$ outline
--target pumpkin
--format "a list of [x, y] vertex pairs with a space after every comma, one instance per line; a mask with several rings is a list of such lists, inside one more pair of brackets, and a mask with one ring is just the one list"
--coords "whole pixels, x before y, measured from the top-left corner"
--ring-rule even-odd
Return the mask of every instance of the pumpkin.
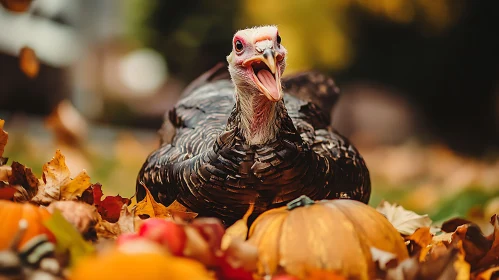
[[45, 234], [50, 242], [55, 242], [55, 238], [51, 232], [43, 225], [43, 221], [47, 220], [51, 215], [47, 210], [27, 203], [17, 203], [5, 200], [0, 200], [0, 251], [10, 247], [13, 240], [19, 230], [19, 220], [24, 219], [27, 223], [27, 227], [16, 249], [20, 249], [27, 242], [38, 235]]
[[188, 279], [213, 280], [213, 277], [202, 264], [194, 260], [170, 256], [167, 254], [156, 252], [127, 253], [117, 250], [101, 255], [88, 257], [80, 261], [71, 273], [69, 280], [104, 279], [108, 280], [115, 279], [145, 279], [156, 280], [168, 279], [173, 280]]
[[314, 201], [306, 196], [302, 196], [283, 207], [269, 210], [263, 213], [253, 222], [248, 235], [248, 242], [258, 247], [259, 261], [258, 273], [262, 276], [285, 273], [296, 276], [301, 279], [307, 279], [307, 273], [316, 270], [332, 271], [349, 279], [373, 279], [377, 270], [369, 248], [373, 247], [394, 254], [398, 261], [408, 258], [408, 253], [402, 237], [384, 216], [371, 207], [360, 202], [345, 199]]

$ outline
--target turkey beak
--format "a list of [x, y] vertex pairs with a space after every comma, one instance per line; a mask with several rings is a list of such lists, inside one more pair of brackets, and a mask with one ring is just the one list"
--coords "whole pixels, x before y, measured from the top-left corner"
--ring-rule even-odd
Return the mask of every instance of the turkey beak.
[[275, 74], [276, 70], [276, 54], [274, 50], [268, 48], [264, 50], [263, 55], [263, 61], [269, 68], [272, 74]]

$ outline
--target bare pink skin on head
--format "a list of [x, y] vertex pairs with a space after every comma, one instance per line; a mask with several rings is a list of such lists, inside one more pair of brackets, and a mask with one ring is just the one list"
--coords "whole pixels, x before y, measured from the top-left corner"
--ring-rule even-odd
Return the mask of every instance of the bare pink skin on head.
[[234, 36], [232, 42], [232, 51], [227, 58], [229, 65], [229, 70], [236, 89], [236, 95], [241, 112], [242, 131], [248, 143], [253, 144], [260, 144], [270, 141], [276, 134], [278, 129], [273, 124], [276, 120], [276, 103], [282, 100], [283, 95], [281, 83], [281, 76], [285, 68], [285, 60], [287, 52], [281, 43], [281, 39], [277, 27], [273, 26], [264, 26], [240, 30]]

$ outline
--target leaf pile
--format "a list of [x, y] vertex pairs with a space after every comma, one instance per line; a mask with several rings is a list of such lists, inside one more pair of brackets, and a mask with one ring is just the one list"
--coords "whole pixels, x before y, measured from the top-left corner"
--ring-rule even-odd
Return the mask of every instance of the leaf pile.
[[[156, 202], [145, 185], [146, 197], [141, 201], [133, 204], [132, 199], [120, 196], [105, 196], [101, 184], [92, 182], [85, 169], [73, 176], [60, 149], [56, 151], [54, 157], [43, 166], [41, 176], [37, 177], [31, 169], [15, 161], [9, 166], [3, 154], [9, 136], [3, 129], [4, 122], [0, 119], [0, 199], [33, 204], [46, 208], [53, 216], [43, 224], [56, 236], [56, 245], [46, 253], [39, 256], [40, 260], [28, 265], [24, 260], [25, 253], [11, 249], [0, 252], [0, 277], [44, 275], [45, 279], [84, 279], [90, 275], [108, 279], [139, 275], [152, 279], [182, 279], [188, 275], [201, 279], [255, 279], [258, 262], [258, 249], [246, 241], [248, 233], [248, 218], [253, 210], [252, 206], [243, 218], [227, 229], [215, 218], [201, 218], [176, 201], [168, 207]], [[398, 262], [394, 255], [371, 247], [372, 260], [377, 266], [377, 279], [399, 279], [403, 280], [428, 279], [496, 279], [499, 275], [499, 220], [495, 214], [489, 223], [493, 226], [492, 234], [484, 234], [480, 226], [462, 218], [452, 219], [437, 227], [427, 215], [419, 215], [400, 206], [383, 201], [377, 209], [399, 232], [406, 244], [410, 258]], [[311, 267], [306, 279], [346, 279], [337, 271], [327, 271]], [[267, 279], [300, 279], [295, 276], [279, 274], [269, 275]], [[136, 263], [145, 258], [142, 267], [147, 267], [147, 272], [141, 272]], [[46, 241], [41, 240], [35, 248], [45, 248]], [[21, 225], [18, 235], [22, 235], [24, 231]], [[166, 270], [157, 270], [158, 264]], [[24, 224], [17, 220], [15, 226]], [[103, 267], [96, 271], [93, 266]]]

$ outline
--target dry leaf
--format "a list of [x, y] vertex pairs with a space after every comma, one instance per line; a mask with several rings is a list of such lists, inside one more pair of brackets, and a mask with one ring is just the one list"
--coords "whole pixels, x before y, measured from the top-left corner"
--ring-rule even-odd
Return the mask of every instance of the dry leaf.
[[9, 178], [9, 185], [14, 186], [20, 186], [26, 190], [28, 197], [28, 201], [36, 194], [38, 189], [39, 181], [30, 168], [27, 167], [15, 161], [11, 165], [12, 170], [12, 174]]
[[433, 236], [430, 232], [430, 228], [428, 227], [423, 227], [418, 229], [411, 235], [406, 237], [405, 239], [408, 240], [412, 240], [422, 248], [424, 248], [432, 243]]
[[96, 230], [98, 238], [111, 239], [115, 239], [121, 234], [131, 233], [135, 233], [140, 225], [140, 220], [135, 214], [133, 208], [130, 212], [126, 206], [127, 205], [123, 205], [121, 211], [119, 220], [115, 223], [111, 223], [105, 220], [99, 215], [99, 220], [96, 226]]
[[494, 227], [494, 232], [488, 239], [492, 241], [492, 245], [485, 255], [482, 259], [480, 259], [475, 268], [479, 269], [481, 268], [485, 268], [493, 265], [494, 266], [499, 266], [499, 220], [496, 215], [494, 215], [491, 220], [491, 222]]
[[32, 200], [33, 202], [46, 205], [53, 201], [64, 200], [76, 200], [81, 196], [84, 191], [90, 187], [90, 178], [84, 170], [73, 179], [70, 178], [70, 172], [65, 163], [65, 158], [58, 149], [54, 158], [43, 166], [43, 174], [37, 194]]
[[429, 227], [432, 222], [428, 215], [419, 215], [414, 212], [405, 209], [401, 206], [396, 204], [391, 204], [384, 200], [376, 209], [387, 218], [390, 222], [401, 234], [406, 235], [410, 235], [414, 233], [418, 228], [425, 227]]
[[384, 271], [390, 268], [396, 267], [398, 263], [398, 260], [396, 255], [392, 253], [381, 250], [371, 246], [370, 250], [373, 261], [377, 264], [378, 268]]
[[473, 279], [476, 280], [486, 280], [499, 279], [499, 267], [494, 267], [486, 270], [477, 274]]
[[485, 256], [492, 246], [492, 241], [485, 237], [480, 229], [477, 225], [473, 224], [464, 224], [466, 225], [459, 226], [454, 233], [454, 238], [458, 237], [462, 242], [463, 248], [466, 254], [466, 261], [470, 263], [474, 269], [477, 267], [477, 263]]
[[21, 49], [19, 56], [20, 60], [20, 67], [27, 77], [31, 78], [35, 78], [38, 74], [40, 68], [40, 64], [38, 59], [34, 50], [26, 46]]
[[254, 204], [251, 204], [249, 208], [245, 214], [242, 219], [239, 220], [227, 229], [223, 237], [222, 238], [221, 249], [224, 250], [228, 249], [230, 245], [233, 241], [237, 239], [242, 241], [246, 240], [248, 232], [248, 228], [247, 223], [249, 217], [252, 213], [254, 209]]
[[6, 9], [13, 12], [24, 12], [28, 11], [33, 0], [0, 0], [0, 4]]
[[140, 216], [146, 218], [174, 218], [175, 216], [186, 217], [192, 217], [192, 220], [198, 213], [188, 212], [187, 213], [187, 209], [179, 204], [174, 202], [168, 207], [167, 207], [160, 203], [157, 203], [154, 198], [151, 194], [147, 187], [143, 186], [146, 192], [146, 195], [143, 200], [137, 203], [136, 208], [135, 215]]
[[420, 263], [417, 257], [413, 257], [402, 262], [397, 267], [388, 270], [385, 279], [390, 280], [405, 280], [428, 279], [455, 279], [464, 280], [469, 279], [469, 265], [463, 259], [462, 253], [460, 249], [455, 247], [452, 247], [433, 261], [429, 261]]
[[119, 195], [115, 196], [107, 196], [103, 201], [102, 198], [103, 194], [102, 190], [102, 186], [99, 182], [90, 186], [82, 195], [81, 200], [89, 204], [96, 206], [99, 213], [103, 219], [108, 221], [112, 223], [116, 223], [119, 219], [123, 204], [124, 205], [129, 205], [131, 200], [127, 198], [123, 198]]
[[0, 181], [7, 182], [8, 182], [10, 175], [11, 177], [12, 172], [12, 168], [9, 166], [5, 165], [1, 165], [0, 168]]
[[65, 219], [75, 227], [78, 231], [84, 235], [93, 230], [99, 219], [98, 214], [96, 208], [92, 206], [85, 203], [73, 201], [55, 201], [46, 208], [52, 213], [57, 209], [59, 210]]
[[5, 164], [6, 162], [6, 160], [2, 158], [4, 151], [6, 145], [8, 141], [8, 133], [5, 131], [3, 129], [5, 121], [1, 119], [0, 120], [0, 166]]
[[54, 132], [57, 142], [72, 146], [78, 147], [86, 139], [88, 128], [87, 122], [77, 109], [67, 100], [63, 100], [58, 104], [56, 108], [46, 119], [46, 126]]
[[17, 191], [17, 189], [13, 187], [5, 186], [4, 187], [0, 187], [0, 200], [13, 200], [14, 196]]

